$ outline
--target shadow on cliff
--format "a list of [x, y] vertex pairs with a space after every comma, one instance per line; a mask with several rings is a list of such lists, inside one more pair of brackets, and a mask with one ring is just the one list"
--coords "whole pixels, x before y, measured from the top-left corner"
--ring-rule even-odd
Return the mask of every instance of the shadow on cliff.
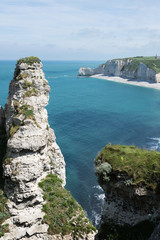
[[2, 163], [3, 165], [3, 159], [5, 155], [6, 151], [7, 142], [7, 138], [4, 125], [4, 119], [2, 123], [1, 121], [0, 128], [0, 189], [3, 189], [4, 185], [3, 170]]
[[121, 226], [122, 225], [117, 225], [110, 223], [106, 224], [102, 224], [100, 228], [99, 233], [97, 234], [95, 239], [98, 240], [108, 240], [106, 239], [113, 240], [148, 240], [152, 233], [155, 227], [155, 223], [151, 222], [146, 220], [137, 224], [134, 226], [125, 225]]

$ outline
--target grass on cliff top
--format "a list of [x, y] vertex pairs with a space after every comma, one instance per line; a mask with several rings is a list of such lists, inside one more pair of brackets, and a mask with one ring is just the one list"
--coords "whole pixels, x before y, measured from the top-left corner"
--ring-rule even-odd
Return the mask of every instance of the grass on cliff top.
[[106, 162], [112, 165], [112, 172], [123, 172], [127, 173], [128, 177], [133, 180], [133, 185], [144, 186], [147, 188], [158, 191], [159, 187], [160, 177], [160, 152], [154, 151], [150, 151], [145, 149], [141, 149], [134, 146], [130, 146], [114, 145], [108, 144], [98, 155], [95, 160], [95, 162], [96, 166], [100, 166], [102, 163]]
[[44, 199], [47, 203], [43, 205], [43, 211], [46, 213], [44, 217], [43, 222], [48, 224], [49, 226], [48, 233], [52, 235], [57, 234], [65, 235], [72, 234], [73, 239], [77, 239], [76, 237], [93, 232], [96, 230], [86, 217], [80, 205], [79, 205], [68, 191], [62, 187], [62, 180], [61, 180], [55, 175], [50, 174], [44, 179], [39, 183], [39, 187], [43, 189], [44, 195]]
[[132, 63], [127, 65], [128, 66], [126, 66], [121, 70], [128, 71], [136, 71], [138, 68], [138, 66], [140, 62], [144, 63], [147, 67], [153, 69], [156, 73], [160, 73], [160, 59], [154, 59], [156, 58], [152, 56], [150, 57], [136, 56], [138, 57], [133, 57], [125, 58], [113, 59], [116, 60], [124, 60], [125, 62], [129, 59], [133, 60], [132, 61]]
[[17, 61], [18, 64], [25, 63], [31, 65], [35, 63], [39, 63], [42, 61], [37, 57], [32, 56], [28, 57], [22, 58]]

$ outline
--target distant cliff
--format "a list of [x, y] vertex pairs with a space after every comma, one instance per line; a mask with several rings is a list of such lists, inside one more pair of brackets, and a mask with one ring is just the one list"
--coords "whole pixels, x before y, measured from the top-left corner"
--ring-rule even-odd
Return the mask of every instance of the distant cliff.
[[[3, 160], [4, 189], [4, 193], [7, 198], [5, 205], [9, 210], [5, 214], [5, 218], [1, 218], [0, 234], [3, 240], [16, 240], [20, 239], [24, 240], [31, 239], [37, 240], [38, 239], [48, 240], [57, 239], [59, 240], [64, 239], [93, 239], [95, 229], [86, 217], [80, 205], [76, 202], [68, 191], [63, 188], [66, 182], [65, 169], [65, 164], [63, 156], [59, 147], [56, 142], [54, 131], [49, 127], [48, 116], [45, 106], [48, 104], [50, 88], [42, 70], [42, 63], [38, 58], [32, 57], [21, 59], [17, 62], [15, 70], [14, 77], [9, 86], [9, 94], [5, 110], [0, 109], [0, 126], [6, 130], [7, 145]], [[0, 214], [4, 215], [3, 209], [0, 204]], [[3, 201], [0, 194], [0, 203]]]
[[151, 82], [156, 82], [156, 83], [160, 82], [160, 59], [156, 59], [153, 57], [135, 57], [133, 58], [129, 58], [117, 59], [109, 60], [105, 63], [94, 69], [90, 68], [85, 68], [83, 67], [79, 69], [79, 71], [78, 75], [81, 76], [89, 76], [98, 74], [102, 74], [108, 76], [118, 76], [123, 78], [136, 79]]
[[[123, 239], [131, 240], [133, 239], [148, 240], [156, 225], [159, 221], [160, 215], [160, 206], [159, 202], [160, 192], [160, 153], [155, 151], [150, 151], [137, 148], [134, 146], [111, 145], [109, 144], [99, 153], [95, 161], [96, 173], [100, 185], [103, 189], [105, 193], [105, 201], [102, 214], [101, 224], [97, 238], [99, 240], [108, 239], [125, 240]], [[152, 237], [151, 239], [160, 239], [160, 228], [157, 229], [154, 235], [158, 234], [157, 238]]]

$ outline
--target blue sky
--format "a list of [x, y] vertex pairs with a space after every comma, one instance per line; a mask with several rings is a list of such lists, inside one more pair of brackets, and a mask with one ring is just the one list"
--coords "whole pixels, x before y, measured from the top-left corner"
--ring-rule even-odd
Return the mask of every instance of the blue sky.
[[26, 56], [34, 55], [42, 59], [57, 60], [104, 60], [117, 57], [124, 57], [141, 55], [148, 56], [157, 54], [160, 55], [160, 0], [0, 0], [0, 59], [17, 59]]

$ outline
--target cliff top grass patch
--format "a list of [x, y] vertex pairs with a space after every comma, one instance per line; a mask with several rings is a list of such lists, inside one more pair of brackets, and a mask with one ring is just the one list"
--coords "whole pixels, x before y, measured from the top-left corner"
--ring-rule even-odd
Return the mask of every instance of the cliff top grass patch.
[[39, 63], [42, 61], [37, 57], [32, 56], [28, 57], [22, 58], [17, 61], [18, 64], [25, 63], [31, 65], [35, 63]]
[[98, 167], [102, 164], [106, 162], [110, 164], [112, 168], [111, 174], [121, 172], [125, 172], [129, 178], [125, 180], [132, 179], [132, 183], [133, 185], [144, 186], [149, 189], [151, 189], [155, 191], [160, 191], [159, 187], [160, 177], [160, 152], [155, 151], [151, 151], [144, 149], [137, 148], [136, 146], [130, 146], [114, 145], [108, 144], [98, 155], [95, 160], [95, 165]]
[[76, 202], [72, 196], [67, 190], [62, 187], [62, 180], [61, 180], [55, 175], [50, 174], [44, 179], [39, 183], [39, 187], [42, 188], [44, 195], [44, 199], [47, 203], [43, 205], [43, 211], [46, 213], [44, 217], [43, 222], [48, 224], [49, 226], [48, 233], [52, 235], [57, 234], [65, 235], [72, 234], [73, 238], [76, 237], [87, 234], [96, 230], [86, 217], [83, 211], [81, 206]]
[[129, 64], [125, 66], [124, 67], [122, 70], [131, 71], [136, 71], [138, 68], [138, 66], [140, 62], [144, 64], [149, 68], [153, 70], [157, 73], [160, 73], [160, 61], [159, 57], [157, 60], [154, 56], [149, 57], [137, 56], [138, 57], [133, 57], [125, 58], [113, 59], [116, 60], [124, 60], [125, 62], [129, 59], [133, 61]]

